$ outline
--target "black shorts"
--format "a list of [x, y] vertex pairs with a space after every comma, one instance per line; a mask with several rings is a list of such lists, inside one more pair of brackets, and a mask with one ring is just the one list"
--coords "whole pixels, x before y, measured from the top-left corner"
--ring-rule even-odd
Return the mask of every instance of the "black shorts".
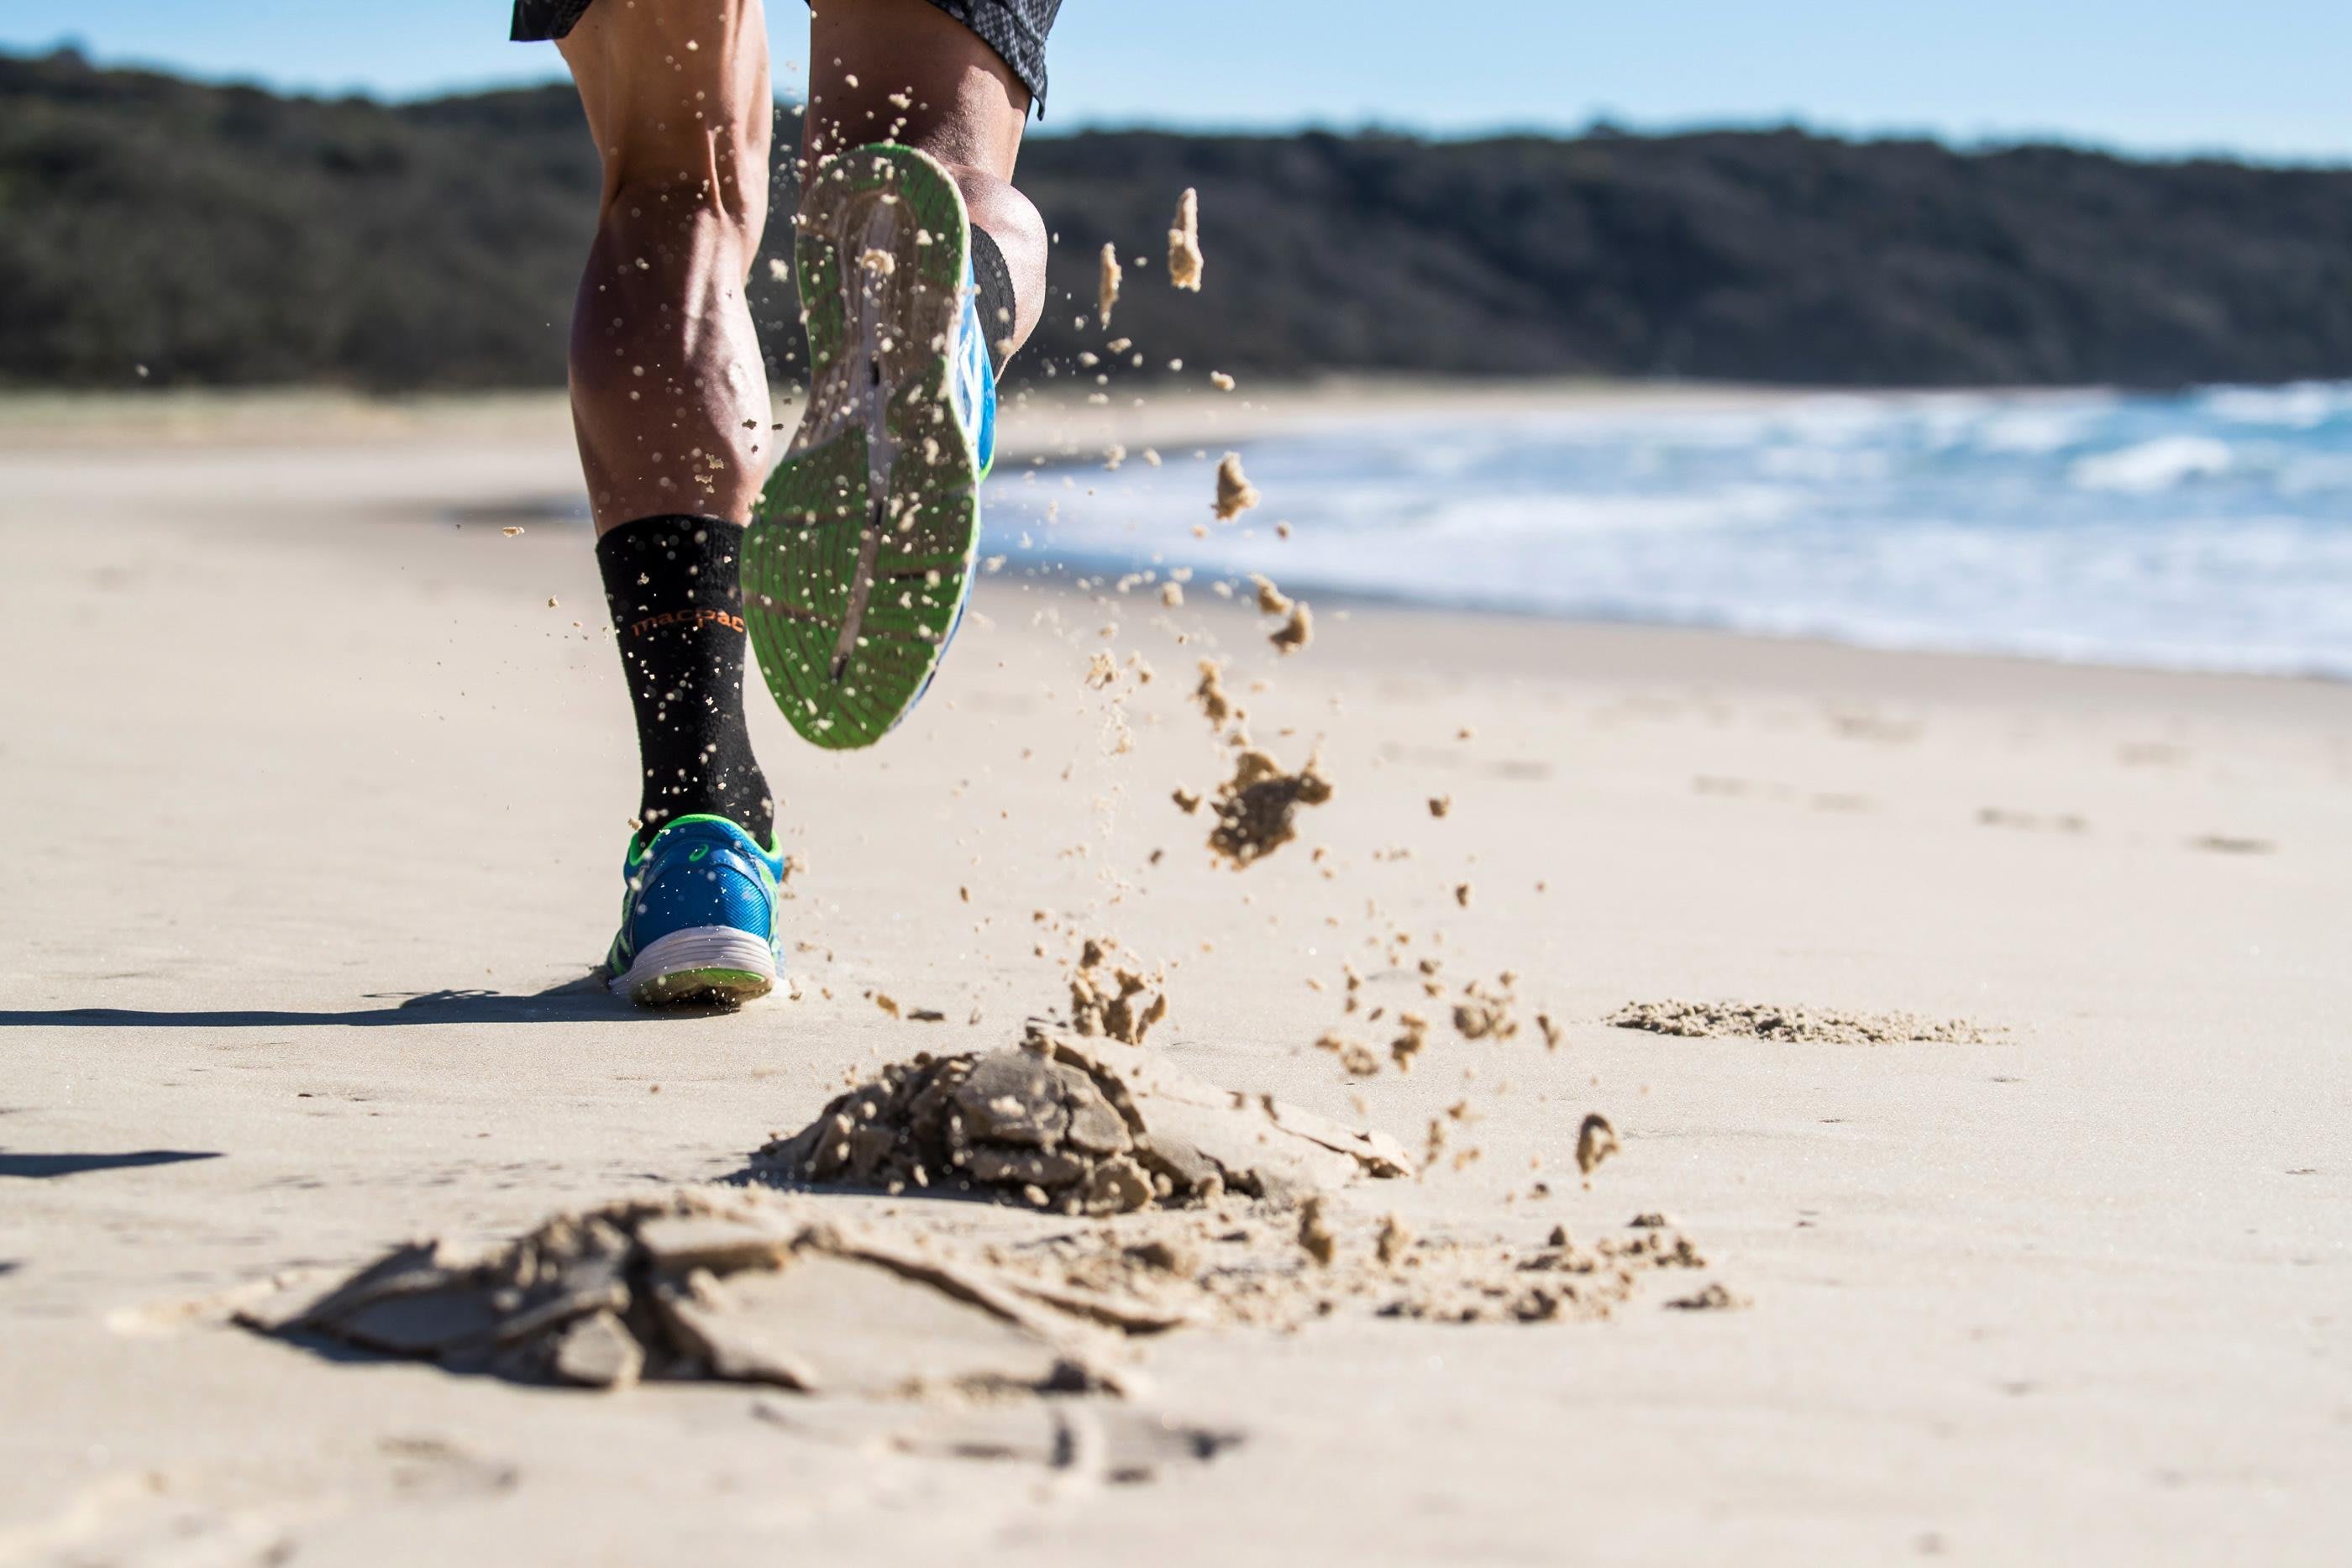
[[[1042, 109], [1046, 90], [1045, 45], [1062, 0], [929, 0], [938, 8], [966, 26], [1002, 57]], [[518, 41], [551, 40], [565, 37], [593, 0], [514, 0], [511, 37]]]

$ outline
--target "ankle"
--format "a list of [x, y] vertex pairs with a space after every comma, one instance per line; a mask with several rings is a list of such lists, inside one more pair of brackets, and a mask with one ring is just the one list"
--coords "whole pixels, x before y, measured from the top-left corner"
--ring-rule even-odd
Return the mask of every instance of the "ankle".
[[731, 821], [763, 845], [772, 840], [774, 810], [772, 790], [751, 750], [742, 703], [746, 633], [738, 567], [744, 529], [721, 518], [665, 514], [638, 519], [606, 532], [597, 550], [636, 723], [641, 765], [640, 837], [681, 816], [707, 813]]
[[[1033, 204], [1008, 182], [970, 165], [950, 163], [945, 166], [962, 193], [974, 230], [975, 269], [992, 264], [999, 271], [993, 286], [1000, 297], [990, 301], [991, 279], [982, 273], [982, 300], [985, 324], [993, 351], [1003, 342], [998, 364], [1025, 342], [1042, 319], [1046, 282], [1047, 235], [1044, 220]], [[998, 319], [994, 311], [1004, 310], [1010, 319]]]

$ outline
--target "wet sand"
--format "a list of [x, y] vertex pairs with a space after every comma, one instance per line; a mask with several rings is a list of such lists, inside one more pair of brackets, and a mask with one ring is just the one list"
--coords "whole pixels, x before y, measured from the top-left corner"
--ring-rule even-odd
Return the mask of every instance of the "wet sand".
[[[528, 399], [494, 412], [360, 413], [289, 435], [276, 413], [144, 444], [112, 413], [0, 416], [8, 682], [0, 773], [19, 831], [0, 922], [0, 1561], [773, 1562], [785, 1552], [1125, 1561], [2331, 1561], [2352, 1518], [2352, 687], [2112, 671], [1318, 602], [1312, 647], [1282, 659], [1242, 604], [992, 576], [927, 707], [870, 755], [819, 756], [755, 703], [753, 735], [784, 800], [796, 988], [735, 1015], [645, 1019], [578, 985], [609, 938], [635, 761], [557, 405]], [[1640, 1283], [1605, 1316], [1457, 1326], [1339, 1310], [1291, 1330], [1212, 1324], [1141, 1345], [1128, 1398], [840, 1401], [709, 1382], [589, 1395], [300, 1347], [229, 1325], [274, 1281], [331, 1280], [411, 1235], [498, 1242], [554, 1213], [719, 1179], [886, 1061], [1013, 1044], [1026, 1016], [1062, 1009], [1077, 932], [1111, 935], [1166, 970], [1171, 1011], [1152, 1042], [1191, 1074], [1423, 1144], [1434, 1119], [1449, 1141], [1425, 1178], [1346, 1188], [1332, 1207], [1343, 1250], [1391, 1210], [1414, 1231], [1538, 1249], [1556, 1226], [1587, 1245], [1663, 1214], [1707, 1256], [1703, 1275]], [[1223, 868], [1171, 791], [1212, 792], [1232, 766], [1190, 697], [1200, 656], [1219, 656], [1256, 744], [1295, 767], [1318, 744], [1334, 794], [1246, 872]], [[1352, 1082], [1322, 1034], [1387, 1035], [1341, 1010], [1350, 961], [1372, 1006], [1416, 1006], [1425, 956], [1449, 988], [1513, 970], [1519, 1011], [1560, 1031], [1472, 1041], [1440, 1023], [1412, 1067]], [[974, 1244], [1047, 1222], [980, 1204], [796, 1195], [822, 1213]], [[1707, 1033], [1663, 1035], [1603, 1020], [1678, 998], [1723, 1004]], [[1933, 1020], [1946, 1036], [1755, 1022], [1773, 1009]], [[1582, 1184], [1575, 1145], [1596, 1112], [1622, 1145]], [[1210, 439], [1229, 415], [1204, 398], [1152, 413]], [[1157, 672], [1089, 687], [1098, 651]], [[1706, 1282], [1744, 1310], [1673, 1310]], [[1345, 417], [1339, 393], [1268, 417]], [[1070, 441], [1172, 439], [1086, 424]]]

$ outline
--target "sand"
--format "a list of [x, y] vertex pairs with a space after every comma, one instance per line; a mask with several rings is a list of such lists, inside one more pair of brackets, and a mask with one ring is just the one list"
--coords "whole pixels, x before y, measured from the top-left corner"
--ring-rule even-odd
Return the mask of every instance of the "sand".
[[1216, 476], [1216, 495], [1212, 507], [1218, 522], [1229, 522], [1259, 503], [1259, 493], [1244, 476], [1238, 454], [1228, 452], [1221, 458]]
[[1986, 1044], [1990, 1031], [1962, 1020], [1925, 1019], [1906, 1013], [1864, 1014], [1759, 1004], [1677, 1001], [1628, 1004], [1604, 1020], [1615, 1027], [1684, 1038], [1710, 1039], [1733, 1037], [1818, 1043], [1878, 1044], [1899, 1041], [1945, 1041], [1959, 1044]]
[[1101, 250], [1098, 260], [1097, 299], [1097, 313], [1100, 325], [1106, 329], [1109, 328], [1119, 294], [1124, 270], [1118, 260], [1115, 245], [1106, 242]]
[[1181, 195], [1173, 223], [1168, 233], [1168, 270], [1172, 288], [1198, 293], [1201, 289], [1204, 263], [1199, 241], [1197, 191], [1187, 187]]
[[[950, 1552], [974, 1562], [1613, 1561], [2330, 1562], [2352, 1520], [2347, 878], [2352, 868], [2352, 692], [2344, 687], [1893, 654], [1693, 633], [1406, 612], [1319, 596], [1313, 649], [1282, 660], [1250, 602], [1093, 595], [1008, 574], [985, 579], [950, 667], [919, 716], [870, 757], [817, 755], [756, 709], [753, 732], [785, 802], [789, 990], [741, 1012], [643, 1019], [583, 981], [609, 937], [635, 760], [556, 402], [322, 412], [289, 429], [284, 403], [204, 411], [152, 446], [52, 405], [0, 424], [0, 528], [10, 568], [0, 774], [19, 828], [0, 947], [0, 1561], [772, 1563], [791, 1553]], [[893, 1393], [909, 1344], [954, 1345], [927, 1292], [752, 1297], [837, 1359], [840, 1394], [655, 1375], [624, 1391], [554, 1387], [257, 1334], [233, 1319], [331, 1286], [414, 1238], [491, 1254], [557, 1218], [688, 1192], [788, 1204], [796, 1220], [986, 1264], [1044, 1293], [1112, 1340], [1118, 1391], [1059, 1394], [991, 1377]], [[1331, 1264], [1301, 1246], [1302, 1212], [1241, 1204], [1087, 1219], [968, 1200], [712, 1186], [893, 1061], [1000, 1049], [1066, 1005], [1077, 938], [1113, 932], [1171, 999], [1149, 1045], [1192, 1078], [1402, 1139], [1416, 1176], [1340, 1184], [1317, 1210]], [[1110, 645], [1180, 670], [1213, 654], [1262, 742], [1293, 763], [1319, 737], [1334, 795], [1295, 819], [1297, 841], [1235, 875], [1167, 800], [1232, 764], [1181, 679], [1085, 689], [1091, 652]], [[1910, 1017], [1971, 1031], [1932, 1040], [1659, 1035], [1606, 1020], [1673, 997], [1824, 1019]], [[1202, 445], [1248, 434], [1187, 404], [1129, 430], [1074, 409], [1066, 440], [1139, 449], [1193, 420]], [[1509, 970], [1514, 1036], [1464, 1039], [1453, 1013]], [[1412, 1033], [1411, 1071], [1353, 1076], [1315, 1041], [1335, 1030], [1381, 1054]], [[569, 1347], [575, 1374], [622, 1377], [628, 1350], [601, 1321]], [[1619, 1146], [1583, 1183], [1579, 1132], [1597, 1114]], [[1118, 695], [1134, 746], [1105, 746], [1102, 709]], [[1337, 393], [1277, 416], [1344, 419]]]

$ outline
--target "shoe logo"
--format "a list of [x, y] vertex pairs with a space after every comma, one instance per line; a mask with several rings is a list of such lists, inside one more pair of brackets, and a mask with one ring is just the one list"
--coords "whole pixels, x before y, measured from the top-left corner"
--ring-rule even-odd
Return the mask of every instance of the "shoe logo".
[[704, 859], [709, 851], [709, 844], [697, 845], [690, 852], [688, 858], [690, 862], [698, 862]]
[[742, 618], [721, 609], [702, 608], [692, 611], [667, 612], [631, 622], [627, 628], [630, 636], [636, 637], [667, 627], [683, 625], [697, 628], [709, 624], [719, 625], [738, 632], [745, 632], [746, 624]]

